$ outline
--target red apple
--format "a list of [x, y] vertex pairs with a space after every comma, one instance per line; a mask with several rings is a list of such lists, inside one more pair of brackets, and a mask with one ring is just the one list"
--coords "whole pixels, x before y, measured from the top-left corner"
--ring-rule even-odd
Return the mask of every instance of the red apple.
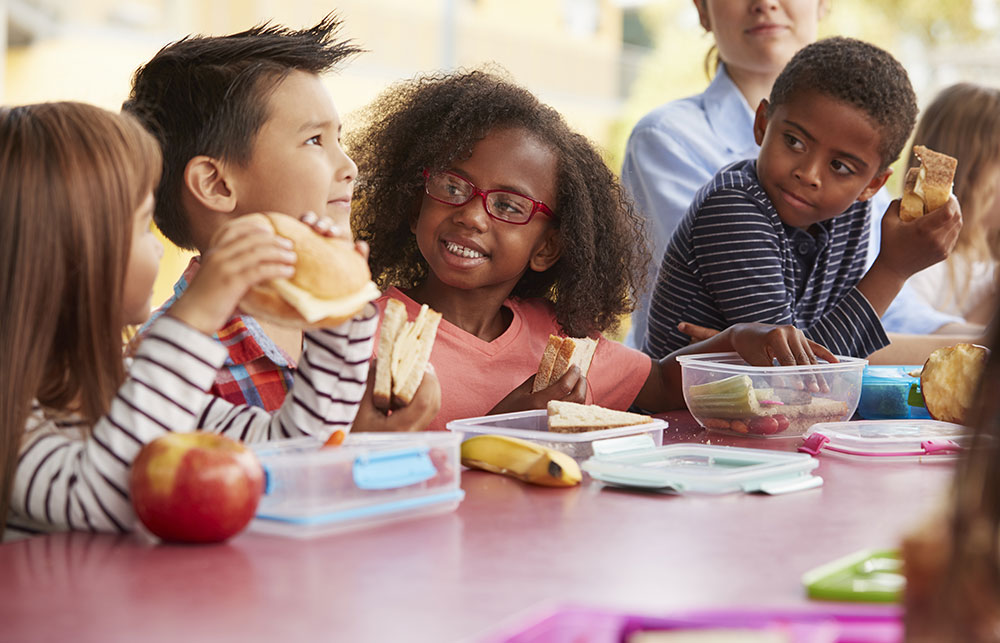
[[134, 461], [130, 477], [132, 504], [141, 522], [154, 534], [167, 541], [192, 542], [221, 542], [240, 532], [253, 517], [264, 488], [263, 470], [254, 453], [241, 443], [215, 433], [193, 432], [165, 435], [144, 446]]

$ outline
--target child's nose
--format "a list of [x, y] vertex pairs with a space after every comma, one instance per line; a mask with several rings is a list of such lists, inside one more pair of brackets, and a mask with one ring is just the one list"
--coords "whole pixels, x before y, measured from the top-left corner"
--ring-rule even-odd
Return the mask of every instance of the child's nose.
[[797, 180], [811, 187], [818, 187], [820, 184], [820, 163], [815, 159], [810, 158], [804, 160], [794, 168], [794, 175]]
[[338, 181], [353, 181], [357, 176], [358, 172], [358, 168], [356, 164], [339, 145], [334, 148], [332, 161], [335, 168], [335, 179]]
[[476, 195], [469, 201], [463, 205], [456, 207], [453, 219], [460, 224], [474, 229], [480, 231], [484, 231], [488, 228], [490, 218], [485, 208], [485, 204], [481, 195]]

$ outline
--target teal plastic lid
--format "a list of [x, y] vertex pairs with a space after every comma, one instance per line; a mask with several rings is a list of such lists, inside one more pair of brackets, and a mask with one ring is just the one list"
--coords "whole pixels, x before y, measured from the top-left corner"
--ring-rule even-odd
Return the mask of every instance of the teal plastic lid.
[[719, 494], [735, 492], [759, 492], [773, 495], [817, 487], [822, 484], [822, 478], [810, 474], [818, 465], [818, 461], [808, 455], [780, 451], [697, 444], [680, 443], [654, 448], [625, 450], [617, 453], [598, 453], [580, 465], [592, 478], [611, 485], [669, 492]]
[[873, 602], [883, 603], [900, 601], [905, 583], [905, 578], [902, 573], [902, 563], [896, 550], [862, 550], [818, 567], [803, 574], [802, 581], [810, 598], [821, 600]]

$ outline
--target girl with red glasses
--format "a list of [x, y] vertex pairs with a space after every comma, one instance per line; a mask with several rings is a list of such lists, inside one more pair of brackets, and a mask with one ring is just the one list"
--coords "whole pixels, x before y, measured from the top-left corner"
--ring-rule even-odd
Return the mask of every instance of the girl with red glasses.
[[[569, 128], [561, 116], [526, 90], [492, 74], [473, 72], [423, 77], [391, 88], [366, 109], [366, 124], [346, 140], [360, 170], [352, 212], [352, 226], [357, 237], [370, 243], [372, 274], [386, 294], [377, 302], [383, 310], [388, 297], [403, 301], [412, 319], [423, 303], [443, 314], [431, 357], [442, 391], [441, 410], [429, 428], [442, 429], [452, 419], [545, 407], [551, 399], [591, 403], [622, 410], [634, 405], [652, 412], [684, 408], [677, 353], [737, 350], [751, 363], [768, 364], [777, 356], [782, 362], [834, 357], [793, 328], [742, 324], [658, 361], [603, 336], [628, 314], [641, 287], [649, 259], [642, 226], [615, 177], [590, 141]], [[550, 334], [595, 338], [599, 341], [586, 379], [575, 366], [547, 388], [532, 394], [532, 380]]]

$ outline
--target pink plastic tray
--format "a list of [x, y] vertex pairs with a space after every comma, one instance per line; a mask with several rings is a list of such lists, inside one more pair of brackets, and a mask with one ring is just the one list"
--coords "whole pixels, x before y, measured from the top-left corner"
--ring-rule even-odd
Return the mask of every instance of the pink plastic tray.
[[482, 639], [480, 643], [620, 643], [633, 633], [646, 630], [667, 630], [709, 628], [735, 628], [783, 631], [793, 643], [897, 643], [902, 640], [903, 630], [897, 606], [822, 606], [810, 608], [781, 610], [770, 608], [766, 609], [708, 610], [678, 612], [657, 616], [577, 606], [562, 606], [533, 613]]

